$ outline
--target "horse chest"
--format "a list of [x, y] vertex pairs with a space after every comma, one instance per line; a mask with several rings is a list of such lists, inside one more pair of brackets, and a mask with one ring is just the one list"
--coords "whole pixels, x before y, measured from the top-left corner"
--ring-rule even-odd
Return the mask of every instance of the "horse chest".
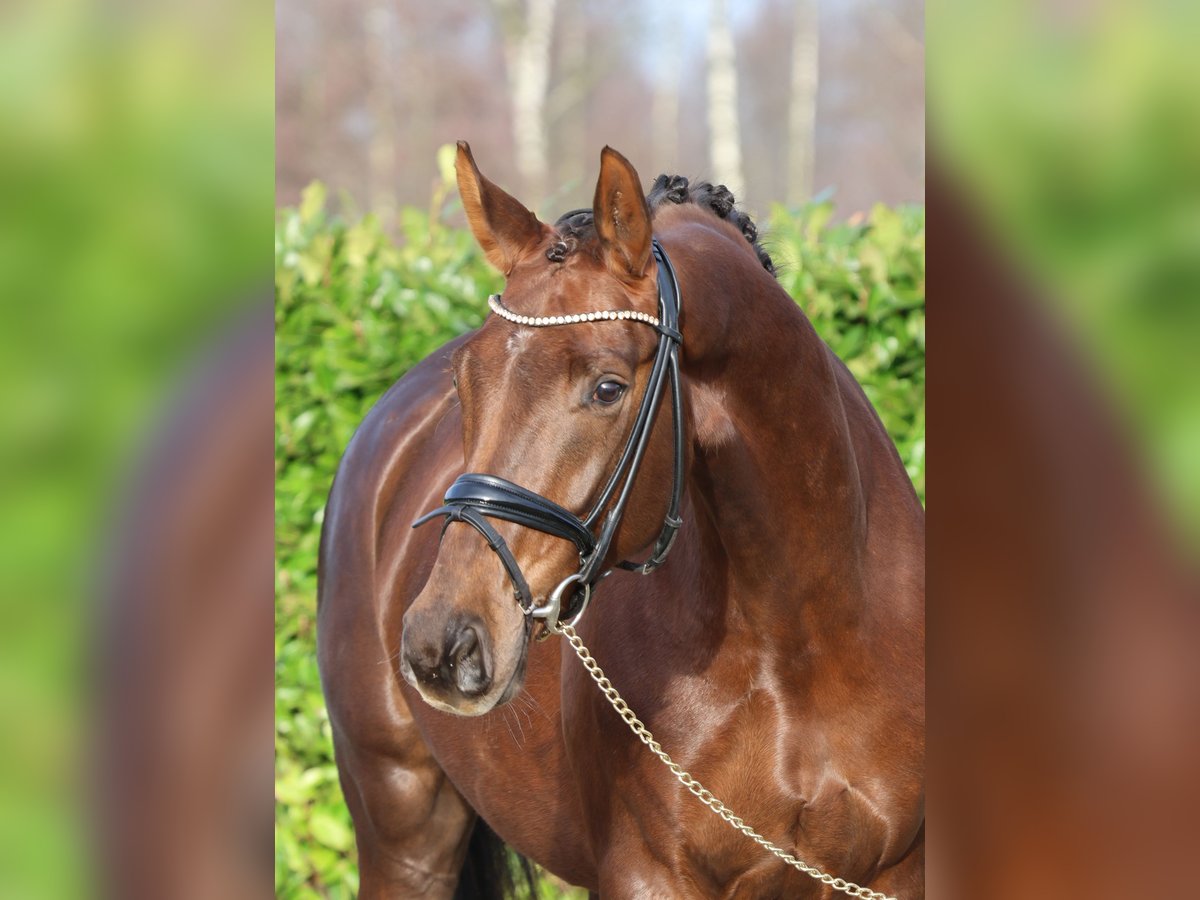
[[[796, 718], [795, 710], [775, 691], [756, 689], [733, 701], [716, 702], [700, 687], [689, 691], [686, 685], [674, 691], [647, 721], [669, 754], [739, 816], [768, 839], [829, 870], [844, 873], [868, 873], [880, 861], [890, 831], [875, 800], [854, 786], [857, 777], [831, 760], [821, 724]], [[627, 886], [613, 886], [617, 894], [656, 895], [650, 884], [694, 885], [696, 896], [715, 897], [809, 896], [810, 879], [790, 869], [735, 830], [678, 783], [667, 768], [626, 731], [633, 754], [613, 753], [602, 798], [594, 813], [609, 816], [606, 851], [626, 859]], [[622, 736], [601, 716], [594, 739], [611, 744]]]

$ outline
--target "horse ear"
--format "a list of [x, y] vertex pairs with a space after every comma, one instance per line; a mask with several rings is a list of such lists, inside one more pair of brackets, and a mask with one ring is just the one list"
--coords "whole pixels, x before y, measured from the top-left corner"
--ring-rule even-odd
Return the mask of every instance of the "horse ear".
[[636, 171], [625, 157], [607, 145], [601, 153], [601, 168], [594, 199], [593, 211], [595, 227], [601, 243], [605, 262], [611, 272], [623, 279], [640, 278], [644, 275], [651, 251], [652, 233], [649, 208]]
[[492, 266], [507, 276], [523, 253], [541, 240], [549, 229], [531, 211], [480, 173], [467, 142], [457, 142], [456, 172], [459, 190], [471, 231]]

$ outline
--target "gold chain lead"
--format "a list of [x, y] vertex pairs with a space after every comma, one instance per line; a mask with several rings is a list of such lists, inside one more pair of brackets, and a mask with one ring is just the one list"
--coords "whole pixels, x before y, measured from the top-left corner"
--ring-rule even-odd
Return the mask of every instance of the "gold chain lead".
[[887, 895], [832, 876], [790, 854], [755, 831], [680, 766], [665, 752], [649, 730], [625, 702], [571, 625], [559, 624], [559, 630], [565, 636], [591, 677], [619, 715], [633, 732], [672, 773], [680, 783], [725, 822], [786, 863], [815, 879], [847, 895], [872, 900], [896, 900]]

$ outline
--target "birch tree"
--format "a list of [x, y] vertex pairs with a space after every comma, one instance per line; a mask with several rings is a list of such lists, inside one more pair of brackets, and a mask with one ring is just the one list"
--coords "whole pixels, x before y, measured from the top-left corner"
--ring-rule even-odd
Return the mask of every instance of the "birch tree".
[[656, 6], [653, 14], [653, 32], [660, 35], [654, 86], [651, 102], [651, 123], [652, 155], [654, 167], [664, 170], [676, 170], [679, 164], [679, 124], [681, 65], [681, 29], [673, 20], [675, 11], [665, 3]]
[[516, 166], [523, 183], [524, 196], [538, 204], [544, 199], [548, 166], [548, 130], [546, 118], [546, 101], [551, 58], [551, 47], [556, 0], [492, 0], [500, 20], [508, 78]]
[[544, 116], [548, 130], [555, 134], [554, 160], [549, 171], [554, 172], [554, 184], [560, 193], [581, 182], [584, 176], [584, 159], [589, 155], [586, 139], [586, 101], [595, 78], [591, 70], [596, 50], [587, 43], [587, 14], [582, 4], [564, 4], [558, 16], [555, 79], [548, 91]]
[[366, 99], [371, 119], [370, 133], [367, 139], [367, 202], [386, 228], [391, 227], [395, 219], [396, 136], [397, 132], [394, 61], [398, 57], [394, 43], [394, 13], [384, 2], [371, 3], [366, 11], [365, 20], [368, 88]]
[[819, 13], [818, 0], [796, 0], [793, 31], [791, 80], [789, 104], [788, 165], [787, 194], [789, 203], [797, 205], [810, 199], [812, 194], [815, 153], [815, 132], [818, 77]]
[[734, 45], [725, 0], [710, 0], [707, 42], [708, 119], [710, 143], [710, 155], [714, 179], [737, 194], [745, 189], [741, 152], [738, 107], [737, 74]]

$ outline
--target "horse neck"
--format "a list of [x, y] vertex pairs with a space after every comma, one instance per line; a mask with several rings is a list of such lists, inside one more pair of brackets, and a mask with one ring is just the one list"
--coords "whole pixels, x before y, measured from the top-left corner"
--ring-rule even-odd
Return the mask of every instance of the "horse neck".
[[709, 559], [719, 558], [726, 568], [731, 613], [754, 622], [778, 617], [781, 605], [794, 612], [802, 606], [822, 628], [838, 629], [859, 614], [864, 595], [862, 575], [866, 530], [865, 500], [854, 436], [868, 426], [858, 394], [843, 391], [845, 372], [792, 300], [741, 246], [719, 252], [710, 244], [730, 239], [720, 234], [699, 241], [693, 233], [678, 265], [685, 313], [684, 369], [690, 395], [694, 438], [689, 501]]

